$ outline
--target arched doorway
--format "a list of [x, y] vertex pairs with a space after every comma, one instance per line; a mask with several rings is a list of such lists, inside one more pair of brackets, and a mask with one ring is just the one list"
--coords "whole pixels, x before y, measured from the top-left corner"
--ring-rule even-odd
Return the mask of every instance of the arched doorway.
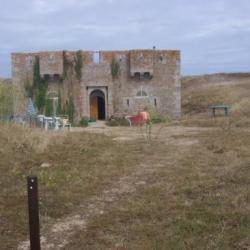
[[104, 93], [100, 90], [95, 90], [90, 93], [90, 118], [92, 118], [98, 120], [105, 120], [106, 116], [105, 107], [105, 97]]

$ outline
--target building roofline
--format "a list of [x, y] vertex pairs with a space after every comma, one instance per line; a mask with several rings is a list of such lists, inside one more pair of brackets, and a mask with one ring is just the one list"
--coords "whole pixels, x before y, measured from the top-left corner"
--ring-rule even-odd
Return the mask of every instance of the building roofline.
[[[153, 51], [160, 52], [180, 52], [180, 50], [178, 49], [126, 49], [124, 50], [80, 50], [84, 53], [104, 52], [109, 53], [107, 52], [116, 53], [121, 53], [138, 52], [149, 52]], [[43, 51], [37, 51], [27, 52], [21, 51], [15, 52], [11, 52], [11, 55], [37, 55], [45, 53], [61, 53], [66, 52], [73, 53], [79, 50], [45, 50]]]

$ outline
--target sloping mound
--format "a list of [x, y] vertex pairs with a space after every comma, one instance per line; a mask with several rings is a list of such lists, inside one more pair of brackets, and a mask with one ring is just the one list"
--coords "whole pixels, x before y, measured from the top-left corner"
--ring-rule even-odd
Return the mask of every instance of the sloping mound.
[[236, 115], [244, 116], [250, 114], [250, 74], [246, 73], [238, 73], [236, 74], [221, 74], [198, 76], [184, 77], [182, 80], [182, 110], [183, 114], [195, 114], [207, 112], [209, 111], [209, 106], [212, 105], [222, 104], [226, 104], [230, 105], [230, 113]]
[[234, 85], [243, 83], [247, 81], [249, 82], [250, 80], [250, 73], [220, 73], [216, 74], [199, 75], [191, 76], [185, 76], [181, 78], [182, 89], [194, 88], [202, 86], [206, 86], [211, 85], [215, 86], [228, 85]]

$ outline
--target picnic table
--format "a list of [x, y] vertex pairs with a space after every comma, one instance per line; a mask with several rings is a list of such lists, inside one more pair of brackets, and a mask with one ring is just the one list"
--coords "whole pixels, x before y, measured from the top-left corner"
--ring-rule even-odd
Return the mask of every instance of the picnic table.
[[210, 106], [210, 108], [212, 111], [213, 116], [215, 117], [216, 113], [216, 110], [224, 110], [225, 115], [227, 116], [229, 112], [229, 105], [223, 104], [219, 104], [221, 105], [214, 105]]

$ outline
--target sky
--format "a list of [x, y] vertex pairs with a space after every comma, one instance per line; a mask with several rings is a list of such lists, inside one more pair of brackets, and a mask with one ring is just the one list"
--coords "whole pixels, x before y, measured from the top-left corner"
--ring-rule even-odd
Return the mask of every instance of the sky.
[[244, 0], [0, 0], [0, 77], [11, 77], [11, 53], [50, 50], [89, 50], [144, 49], [149, 49], [155, 46], [159, 49], [181, 49], [181, 75], [205, 74], [223, 72], [250, 72], [250, 0]]

